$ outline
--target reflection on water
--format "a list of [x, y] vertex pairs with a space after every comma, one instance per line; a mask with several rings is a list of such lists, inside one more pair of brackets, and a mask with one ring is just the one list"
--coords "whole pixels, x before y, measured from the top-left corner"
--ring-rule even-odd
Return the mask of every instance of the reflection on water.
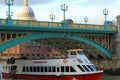
[[120, 80], [120, 75], [103, 75], [101, 79], [99, 80]]

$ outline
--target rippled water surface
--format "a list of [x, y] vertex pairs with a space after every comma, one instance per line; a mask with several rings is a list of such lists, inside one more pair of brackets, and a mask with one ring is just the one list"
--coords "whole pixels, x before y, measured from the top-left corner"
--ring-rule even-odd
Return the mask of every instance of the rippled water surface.
[[120, 80], [120, 75], [103, 75], [101, 79], [99, 80]]

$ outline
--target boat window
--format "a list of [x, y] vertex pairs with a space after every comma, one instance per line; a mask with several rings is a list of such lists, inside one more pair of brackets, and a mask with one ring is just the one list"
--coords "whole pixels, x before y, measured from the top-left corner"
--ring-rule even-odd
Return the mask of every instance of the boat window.
[[83, 63], [81, 59], [77, 59], [79, 63]]
[[22, 72], [25, 72], [25, 65], [22, 70]]
[[48, 72], [51, 72], [51, 67], [49, 65], [48, 70]]
[[64, 67], [65, 66], [61, 66], [61, 72], [65, 72]]
[[96, 68], [93, 64], [92, 66], [95, 70], [96, 71], [98, 70]]
[[47, 67], [45, 65], [44, 69], [45, 71], [43, 72], [47, 72]]
[[72, 55], [76, 55], [76, 52], [71, 52], [70, 54]]
[[86, 72], [85, 71], [82, 67], [83, 66], [77, 65], [77, 66], [82, 72]]
[[41, 72], [43, 72], [43, 66], [41, 66]]
[[89, 65], [86, 66], [92, 71], [94, 71], [94, 69]]
[[74, 68], [71, 66], [70, 67], [70, 72], [76, 72]]
[[66, 72], [69, 72], [69, 66], [66, 66], [65, 68]]
[[81, 51], [77, 51], [77, 53], [81, 53]]
[[11, 70], [16, 70], [17, 68], [17, 66], [11, 66]]
[[31, 65], [30, 68], [30, 72], [34, 71], [33, 70]]
[[36, 67], [34, 65], [33, 70], [33, 72], [36, 72]]
[[57, 72], [60, 72], [60, 68], [58, 66], [57, 68]]
[[53, 66], [52, 68], [52, 72], [56, 72], [56, 69], [55, 68], [57, 67]]
[[40, 68], [41, 67], [37, 66], [37, 72], [40, 72]]
[[26, 66], [26, 72], [29, 72], [29, 68], [30, 67]]
[[89, 72], [89, 69], [84, 65], [82, 65], [85, 70]]

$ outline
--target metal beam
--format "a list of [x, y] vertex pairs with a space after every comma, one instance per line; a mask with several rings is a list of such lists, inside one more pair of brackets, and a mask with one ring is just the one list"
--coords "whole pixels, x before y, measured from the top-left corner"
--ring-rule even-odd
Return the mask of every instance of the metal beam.
[[68, 34], [64, 35], [65, 34], [55, 33], [51, 33], [47, 32], [45, 33], [38, 33], [32, 34], [18, 38], [12, 40], [7, 42], [0, 45], [0, 52], [4, 51], [4, 50], [14, 46], [18, 44], [32, 40], [40, 39], [51, 38], [64, 38], [71, 39], [83, 42], [87, 44], [96, 48], [105, 54], [107, 57], [112, 58], [112, 53], [108, 50], [102, 46], [95, 42], [91, 40], [84, 38], [80, 36], [72, 35], [72, 36]]

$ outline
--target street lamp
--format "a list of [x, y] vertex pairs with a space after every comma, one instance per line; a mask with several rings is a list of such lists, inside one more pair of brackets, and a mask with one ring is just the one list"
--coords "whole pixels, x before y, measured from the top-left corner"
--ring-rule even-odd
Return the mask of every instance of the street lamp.
[[108, 11], [109, 10], [105, 9], [104, 8], [103, 13], [105, 16], [105, 25], [107, 20]]
[[86, 15], [84, 18], [84, 20], [87, 27], [87, 25], [88, 19]]
[[10, 6], [13, 5], [14, 0], [5, 0], [5, 4], [8, 5], [8, 11], [6, 13], [8, 14], [6, 14], [8, 17], [10, 19], [13, 13], [14, 12], [10, 12]]
[[69, 10], [68, 9], [68, 5], [67, 7], [64, 3], [62, 6], [61, 4], [61, 10], [63, 11], [64, 19], [64, 28], [65, 26], [65, 11]]
[[52, 23], [55, 18], [55, 15], [53, 15], [53, 12], [50, 16], [50, 18], [52, 21]]

